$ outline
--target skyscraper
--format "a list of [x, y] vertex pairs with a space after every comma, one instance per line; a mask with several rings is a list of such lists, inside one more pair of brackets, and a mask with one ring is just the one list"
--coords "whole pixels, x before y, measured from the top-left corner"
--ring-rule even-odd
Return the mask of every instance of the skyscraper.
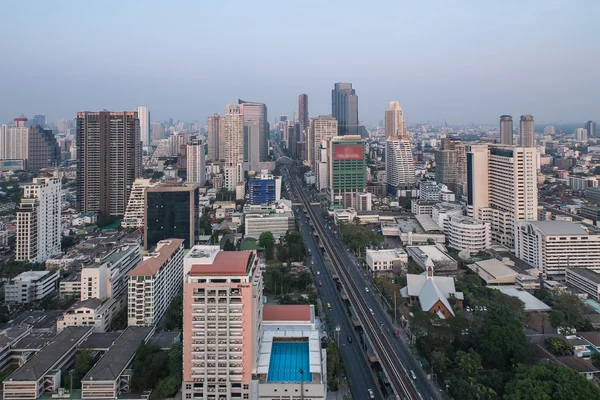
[[308, 99], [308, 96], [305, 94], [300, 94], [298, 97], [298, 121], [300, 124], [300, 128], [302, 132], [306, 132], [309, 127]]
[[84, 213], [91, 212], [98, 212], [103, 215], [120, 216], [124, 215], [134, 180], [141, 175], [141, 149], [139, 121], [137, 111], [125, 112], [86, 112], [77, 112], [77, 130], [76, 134], [77, 150], [77, 203], [79, 211]]
[[502, 115], [500, 118], [500, 144], [511, 145], [513, 144], [513, 123], [512, 116], [508, 115]]
[[466, 159], [465, 146], [460, 140], [451, 138], [443, 138], [440, 149], [435, 151], [435, 174], [436, 182], [447, 185], [450, 190], [457, 194], [461, 194], [466, 186]]
[[0, 132], [0, 159], [7, 160], [26, 160], [28, 156], [29, 130], [27, 118], [24, 117], [14, 118], [13, 126], [2, 125]]
[[268, 144], [269, 132], [269, 126], [267, 116], [267, 108], [265, 104], [256, 102], [250, 102], [241, 100], [237, 100], [244, 118], [244, 123], [257, 122], [258, 126], [259, 134], [256, 138], [258, 140], [259, 156], [259, 161], [267, 161], [268, 159], [269, 148]]
[[576, 128], [574, 134], [575, 138], [577, 141], [584, 142], [588, 140], [588, 132], [586, 129], [582, 128]]
[[228, 104], [226, 107], [226, 114], [219, 118], [219, 129], [220, 137], [223, 139], [222, 152], [219, 157], [224, 160], [224, 173], [225, 179], [224, 186], [230, 190], [235, 190], [236, 184], [243, 179], [244, 123], [244, 118], [241, 105], [232, 105]]
[[59, 165], [61, 161], [61, 152], [53, 132], [45, 129], [39, 125], [28, 125], [26, 117], [14, 118], [14, 126], [1, 125], [0, 130], [0, 159], [7, 160], [22, 160], [24, 168], [31, 171], [36, 171], [42, 168], [50, 167]]
[[150, 113], [147, 107], [143, 106], [139, 106], [137, 109], [140, 126], [140, 136], [142, 143], [143, 148], [145, 149], [149, 146], [151, 142], [150, 117]]
[[358, 124], [359, 124], [358, 113], [358, 97], [351, 83], [339, 82], [334, 84], [334, 88], [332, 91], [332, 116], [338, 120], [338, 136], [349, 135], [358, 135], [359, 131]]
[[17, 210], [16, 261], [44, 262], [49, 258], [61, 252], [61, 184], [59, 179], [53, 178], [34, 178], [32, 183], [23, 186], [24, 191], [22, 200]]
[[388, 109], [385, 112], [385, 136], [387, 141], [391, 137], [398, 137], [400, 138], [406, 136], [406, 131], [404, 122], [403, 111], [398, 101], [393, 101], [389, 103]]
[[404, 138], [390, 137], [386, 142], [386, 181], [388, 193], [392, 194], [396, 194], [398, 188], [408, 187], [414, 185], [416, 180], [415, 175], [414, 164], [411, 144], [408, 138]]
[[206, 182], [206, 173], [205, 150], [205, 145], [200, 139], [192, 139], [187, 145], [186, 153], [187, 169], [187, 181], [191, 183], [196, 183], [203, 187]]
[[328, 155], [330, 202], [333, 204], [345, 207], [356, 207], [357, 193], [365, 192], [366, 180], [365, 141], [358, 135], [347, 135], [333, 138], [329, 141]]
[[244, 171], [256, 170], [260, 170], [259, 164], [260, 162], [260, 126], [259, 121], [254, 120], [244, 120], [243, 133], [243, 143], [244, 149], [243, 153]]
[[594, 121], [590, 120], [586, 122], [586, 129], [588, 134], [588, 138], [595, 138], [596, 136], [596, 124]]
[[535, 130], [534, 119], [532, 115], [528, 114], [520, 116], [520, 143], [521, 147], [535, 147]]
[[217, 112], [213, 115], [208, 117], [207, 128], [208, 155], [208, 159], [212, 161], [217, 161], [222, 158], [221, 149], [224, 143], [221, 141], [220, 132], [220, 116]]
[[498, 145], [489, 146], [483, 145], [470, 145], [467, 150], [467, 176], [468, 186], [467, 195], [468, 215], [491, 224], [492, 230], [492, 240], [511, 249], [514, 247], [514, 237], [515, 221], [532, 221], [537, 220], [538, 211], [537, 166], [537, 149], [533, 147], [521, 147]]
[[309, 137], [312, 141], [307, 145], [311, 147], [309, 151], [311, 158], [309, 161], [314, 172], [317, 174], [316, 167], [319, 161], [327, 161], [322, 159], [320, 149], [322, 140], [323, 141], [329, 142], [333, 137], [337, 136], [338, 130], [338, 121], [330, 115], [321, 115], [316, 118], [312, 118], [310, 121], [310, 132]]

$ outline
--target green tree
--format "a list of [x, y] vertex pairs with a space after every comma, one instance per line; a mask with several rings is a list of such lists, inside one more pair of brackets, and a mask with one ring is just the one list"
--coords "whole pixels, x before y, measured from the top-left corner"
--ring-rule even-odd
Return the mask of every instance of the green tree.
[[589, 322], [584, 314], [584, 303], [578, 296], [570, 294], [564, 294], [557, 297], [555, 301], [555, 309], [557, 309], [564, 313], [564, 323], [567, 327], [571, 327], [577, 330], [586, 330], [589, 326]]
[[163, 330], [170, 331], [182, 331], [183, 325], [183, 297], [180, 293], [172, 299], [166, 312], [161, 321], [161, 325]]
[[549, 337], [545, 339], [545, 344], [548, 350], [554, 355], [558, 356], [573, 355], [573, 347], [566, 342], [563, 338], [559, 337]]
[[61, 239], [61, 247], [62, 251], [65, 251], [74, 246], [76, 242], [76, 237], [72, 235], [68, 235], [70, 236], [63, 236]]
[[41, 271], [45, 270], [45, 263], [33, 263], [26, 261], [14, 261], [14, 260], [6, 263], [2, 269], [2, 277], [7, 279], [11, 279], [20, 274], [27, 271]]
[[456, 361], [457, 367], [450, 382], [450, 393], [455, 399], [468, 400], [492, 400], [497, 398], [496, 392], [479, 381], [483, 369], [481, 356], [472, 349], [468, 353], [461, 351], [457, 352]]
[[337, 345], [334, 341], [330, 341], [327, 346], [327, 369], [328, 385], [328, 389], [332, 391], [338, 391], [338, 377], [341, 370], [341, 361]]
[[600, 369], [600, 353], [595, 352], [595, 353], [592, 354], [591, 359], [591, 360], [593, 364], [596, 368]]
[[259, 245], [265, 249], [265, 257], [267, 261], [272, 260], [274, 255], [274, 250], [275, 240], [272, 233], [268, 231], [267, 232], [263, 232], [259, 237]]
[[134, 361], [132, 381], [132, 389], [139, 391], [154, 389], [159, 381], [168, 375], [168, 354], [165, 352], [161, 352], [159, 346], [148, 345], [142, 341], [137, 349]]
[[235, 245], [229, 240], [227, 240], [223, 248], [224, 251], [236, 251]]
[[590, 382], [582, 375], [558, 363], [542, 362], [532, 366], [528, 365], [520, 365], [517, 370], [513, 378], [509, 380], [505, 388], [503, 400], [547, 400], [600, 400], [600, 390]]
[[[75, 358], [74, 369], [72, 373], [72, 386], [75, 390], [81, 388], [81, 380], [91, 369], [94, 364], [94, 360], [89, 349], [85, 349], [76, 352]], [[68, 371], [66, 371], [65, 380], [68, 375]], [[70, 381], [68, 385], [71, 385]]]

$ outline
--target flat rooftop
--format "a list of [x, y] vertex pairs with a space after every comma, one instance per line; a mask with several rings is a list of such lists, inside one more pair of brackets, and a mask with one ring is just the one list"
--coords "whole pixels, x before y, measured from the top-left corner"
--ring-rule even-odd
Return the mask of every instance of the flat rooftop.
[[121, 334], [121, 332], [99, 332], [97, 333], [93, 333], [78, 347], [81, 349], [100, 350], [107, 351], [111, 347]]
[[[312, 382], [312, 376], [309, 372], [309, 346], [308, 342], [286, 342], [274, 341], [272, 345], [267, 382]], [[301, 369], [305, 373], [300, 373]]]
[[183, 246], [184, 240], [182, 239], [168, 239], [159, 241], [154, 252], [150, 253], [143, 257], [143, 259], [129, 274], [129, 276], [154, 276], [169, 259], [177, 252], [179, 248]]
[[414, 257], [417, 257], [424, 261], [429, 258], [433, 261], [456, 261], [446, 253], [446, 252], [435, 245], [425, 245], [423, 246], [407, 246], [407, 252]]
[[293, 321], [310, 322], [314, 321], [314, 309], [312, 305], [263, 305], [263, 321]]
[[154, 332], [153, 336], [148, 340], [148, 344], [157, 346], [162, 349], [166, 349], [170, 348], [173, 344], [181, 341], [181, 332]]
[[524, 304], [524, 312], [541, 311], [551, 311], [551, 307], [547, 305], [528, 292], [511, 287], [498, 287], [490, 286], [494, 289], [499, 289], [503, 293], [512, 297], [519, 298]]
[[212, 264], [193, 264], [189, 274], [198, 276], [207, 275], [246, 275], [253, 252], [249, 251], [219, 251], [215, 257]]
[[81, 381], [101, 381], [114, 380], [118, 378], [124, 369], [126, 369], [133, 357], [141, 342], [147, 339], [152, 331], [153, 327], [128, 327], [117, 339], [107, 352], [100, 359], [85, 376]]
[[399, 248], [394, 249], [374, 250], [367, 249], [366, 252], [372, 259], [378, 261], [391, 260], [395, 260], [403, 256], [407, 256], [407, 253], [403, 249]]
[[29, 282], [36, 281], [44, 277], [49, 274], [50, 274], [50, 271], [46, 270], [42, 270], [44, 271], [26, 271], [11, 279], [11, 281], [25, 281]]
[[568, 221], [552, 220], [547, 221], [532, 221], [526, 222], [538, 228], [546, 235], [589, 235], [588, 231], [585, 230], [581, 225]]
[[87, 327], [67, 327], [28, 361], [8, 376], [6, 380], [11, 381], [36, 381], [41, 378], [73, 347], [77, 345], [93, 328]]
[[600, 274], [597, 273], [589, 269], [585, 268], [567, 268], [566, 270], [569, 274], [573, 274], [581, 276], [586, 279], [588, 279], [594, 283], [596, 284], [600, 284]]

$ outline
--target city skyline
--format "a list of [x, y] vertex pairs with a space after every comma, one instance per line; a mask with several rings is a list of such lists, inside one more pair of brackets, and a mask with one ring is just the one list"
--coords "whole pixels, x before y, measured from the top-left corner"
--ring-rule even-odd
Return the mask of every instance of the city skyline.
[[[31, 8], [19, 3], [3, 4], [4, 15], [12, 15], [0, 29], [4, 36], [14, 38], [0, 44], [0, 50], [10, 55], [0, 67], [0, 92], [9, 94], [0, 101], [0, 122], [22, 115], [44, 114], [51, 120], [74, 117], [77, 111], [106, 109], [128, 111], [142, 104], [151, 110], [153, 120], [175, 119], [205, 121], [207, 116], [238, 98], [248, 98], [267, 104], [272, 115], [291, 114], [297, 107], [297, 93], [306, 93], [310, 98], [310, 115], [330, 114], [330, 89], [335, 82], [351, 82], [361, 97], [359, 120], [368, 125], [380, 121], [380, 111], [390, 100], [399, 99], [410, 118], [406, 122], [456, 123], [493, 123], [499, 114], [533, 114], [539, 122], [574, 122], [600, 119], [595, 104], [598, 97], [587, 88], [599, 82], [593, 68], [600, 56], [588, 51], [600, 28], [592, 23], [600, 11], [600, 4], [568, 2], [507, 2], [476, 7], [470, 2], [440, 5], [434, 9], [418, 4], [388, 4], [385, 9], [364, 7], [341, 7], [333, 3], [286, 4], [284, 9], [267, 4], [240, 3], [233, 8], [222, 4], [163, 4], [150, 2], [141, 8], [133, 4], [119, 4], [119, 15], [113, 14], [110, 0], [104, 8], [89, 14], [87, 5], [70, 2], [58, 5], [42, 2]], [[348, 20], [355, 20], [366, 29], [347, 31], [336, 52], [331, 52], [322, 39], [339, 33]], [[241, 24], [249, 18], [256, 22], [242, 38], [227, 28], [230, 24]], [[26, 28], [57, 20], [75, 20], [74, 24], [54, 24], [53, 30], [44, 33]], [[283, 14], [304, 18], [315, 28], [306, 30], [279, 17]], [[110, 51], [124, 54], [119, 63], [107, 63], [104, 55]], [[286, 60], [276, 49], [293, 46], [297, 56]], [[578, 21], [567, 30], [556, 30], [552, 21]], [[586, 63], [579, 65], [576, 74], [570, 72], [572, 62], [586, 53]], [[223, 45], [234, 39], [240, 52], [223, 52]], [[99, 28], [108, 17], [114, 23], [111, 33]], [[395, 8], [402, 7], [403, 23], [397, 25]], [[23, 65], [21, 60], [35, 57], [45, 62]], [[203, 15], [213, 16], [202, 24], [196, 22]], [[389, 43], [396, 43], [403, 51], [390, 50]], [[352, 53], [352, 63], [338, 56]], [[183, 62], [172, 62], [173, 57], [183, 57]], [[207, 41], [203, 37], [215, 37], [221, 40]], [[136, 41], [132, 51], [128, 41]], [[18, 24], [26, 17], [28, 25]], [[298, 64], [297, 59], [313, 61]], [[170, 15], [178, 16], [160, 21]]]

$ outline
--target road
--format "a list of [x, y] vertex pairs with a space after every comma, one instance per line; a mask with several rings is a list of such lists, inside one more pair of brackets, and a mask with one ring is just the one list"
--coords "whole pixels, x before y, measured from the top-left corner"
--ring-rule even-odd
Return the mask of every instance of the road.
[[[372, 374], [370, 365], [361, 347], [361, 343], [345, 310], [345, 305], [340, 297], [334, 282], [328, 274], [324, 258], [312, 233], [303, 212], [301, 211], [296, 213], [298, 217], [298, 225], [306, 246], [311, 251], [314, 262], [313, 271], [316, 282], [321, 282], [322, 286], [317, 285], [318, 293], [323, 305], [323, 311], [329, 319], [330, 328], [340, 325], [339, 347], [342, 360], [346, 368], [346, 375], [348, 379], [353, 399], [368, 399], [368, 388], [373, 389], [376, 399], [381, 399], [378, 386]], [[349, 335], [352, 340], [351, 344], [348, 340]], [[331, 309], [326, 309], [329, 302]]]
[[390, 383], [397, 396], [402, 399], [423, 399], [417, 391], [412, 380], [407, 376], [408, 371], [403, 366], [393, 351], [394, 347], [390, 343], [390, 339], [384, 334], [380, 324], [381, 318], [377, 319], [364, 297], [365, 292], [364, 287], [359, 287], [349, 274], [348, 269], [337, 250], [335, 245], [331, 242], [331, 233], [325, 229], [318, 216], [319, 212], [312, 208], [298, 178], [290, 174], [289, 177], [296, 195], [299, 196], [313, 221], [315, 229], [319, 236], [332, 262], [334, 269], [338, 275], [341, 284], [346, 292], [359, 320], [370, 341], [371, 345], [378, 356], [380, 363], [387, 376]]

